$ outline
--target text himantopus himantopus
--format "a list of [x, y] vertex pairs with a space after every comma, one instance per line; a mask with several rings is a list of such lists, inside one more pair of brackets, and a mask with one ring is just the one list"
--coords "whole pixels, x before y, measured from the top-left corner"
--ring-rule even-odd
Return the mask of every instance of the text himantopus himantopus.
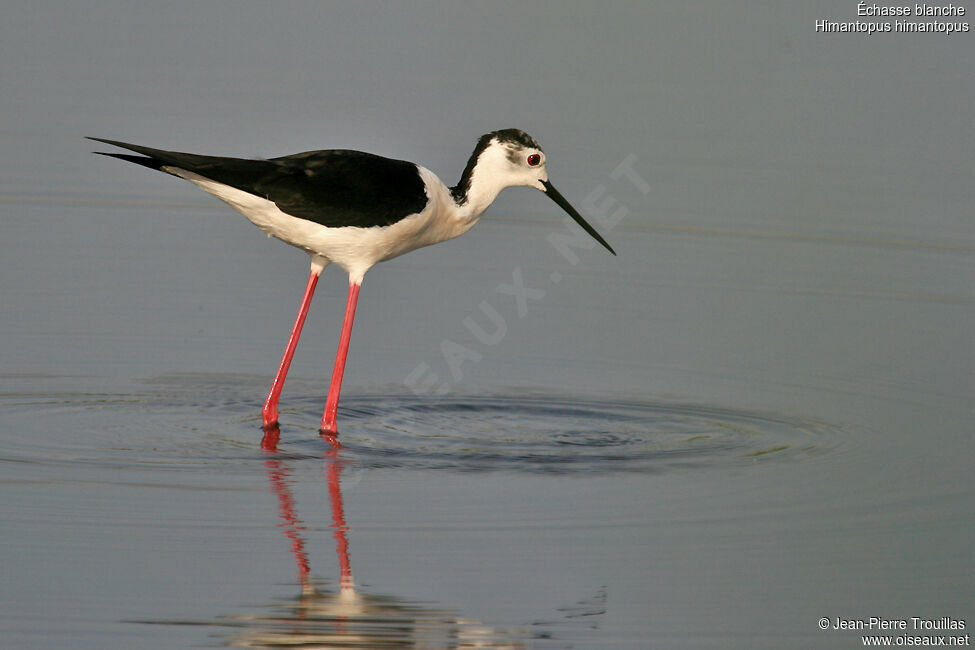
[[321, 434], [335, 437], [337, 408], [359, 289], [365, 273], [375, 264], [422, 247], [457, 237], [471, 228], [504, 187], [529, 186], [543, 191], [612, 254], [616, 253], [551, 184], [548, 178], [545, 154], [534, 139], [518, 129], [504, 129], [481, 136], [456, 187], [447, 187], [434, 173], [416, 164], [352, 150], [311, 151], [262, 161], [167, 151], [100, 138], [90, 138], [140, 155], [96, 152], [175, 175], [189, 181], [229, 204], [267, 233], [307, 252], [311, 258], [311, 271], [287, 347], [262, 410], [264, 432], [277, 431], [278, 401], [320, 273], [332, 261], [349, 273], [349, 293], [340, 341], [321, 425]]

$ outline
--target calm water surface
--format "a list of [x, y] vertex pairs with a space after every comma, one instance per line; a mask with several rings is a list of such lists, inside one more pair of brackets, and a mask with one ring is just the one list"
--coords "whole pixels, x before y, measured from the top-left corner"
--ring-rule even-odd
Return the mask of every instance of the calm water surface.
[[[639, 231], [629, 234], [652, 250], [656, 272], [630, 275], [621, 299], [603, 303], [604, 331], [554, 342], [541, 328], [572, 330], [570, 315], [585, 326], [592, 317], [579, 301], [601, 302], [602, 264], [591, 251], [593, 274], [540, 261], [520, 265], [524, 278], [543, 278], [548, 268], [565, 268], [570, 288], [553, 285], [524, 320], [507, 304], [508, 340], [463, 368], [468, 375], [442, 395], [414, 391], [404, 379], [421, 363], [450, 380], [437, 340], [463, 340], [464, 322], [512, 271], [494, 272], [435, 307], [426, 336], [383, 316], [411, 306], [378, 272], [354, 339], [349, 383], [340, 412], [340, 450], [316, 436], [325, 380], [307, 376], [317, 363], [327, 373], [339, 285], [322, 293], [282, 400], [282, 433], [276, 452], [260, 450], [259, 412], [269, 375], [204, 371], [215, 365], [251, 367], [257, 357], [272, 369], [297, 296], [274, 297], [246, 274], [182, 280], [178, 269], [162, 283], [114, 278], [110, 292], [89, 277], [7, 250], [6, 264], [43, 281], [40, 295], [22, 282], [19, 309], [4, 325], [24, 349], [8, 351], [25, 369], [0, 376], [5, 561], [3, 631], [13, 648], [44, 644], [78, 647], [288, 646], [303, 643], [334, 647], [729, 647], [831, 647], [858, 642], [853, 633], [818, 630], [821, 616], [966, 617], [971, 593], [970, 513], [975, 505], [968, 459], [971, 407], [965, 398], [968, 349], [953, 328], [975, 305], [970, 288], [952, 288], [939, 280], [941, 269], [964, 269], [972, 250], [912, 245]], [[804, 275], [804, 257], [817, 254], [893, 271], [908, 257], [930, 271], [932, 284], [880, 291], [868, 281], [838, 292], [827, 269], [813, 284]], [[706, 260], [717, 249], [746, 249], [754, 256], [777, 255], [790, 246], [796, 275], [758, 281], [706, 278], [689, 259]], [[456, 262], [448, 252], [438, 267], [408, 266], [414, 292], [484, 264], [477, 256]], [[701, 310], [723, 310], [727, 300], [752, 312], [749, 323], [701, 321]], [[68, 218], [63, 206], [20, 205], [41, 219]], [[485, 247], [518, 227], [477, 231]], [[527, 225], [527, 235], [544, 242], [545, 224]], [[801, 368], [777, 359], [801, 352], [807, 362]], [[93, 238], [95, 276], [106, 262]], [[836, 346], [844, 357], [809, 354]], [[924, 339], [905, 349], [919, 329]]]

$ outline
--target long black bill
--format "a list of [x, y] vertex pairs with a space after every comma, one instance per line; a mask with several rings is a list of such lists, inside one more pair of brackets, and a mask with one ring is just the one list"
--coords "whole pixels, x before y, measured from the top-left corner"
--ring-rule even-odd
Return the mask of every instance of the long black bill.
[[616, 255], [615, 251], [604, 239], [568, 202], [556, 189], [548, 180], [541, 182], [545, 188], [545, 193], [574, 219], [581, 227], [612, 254]]

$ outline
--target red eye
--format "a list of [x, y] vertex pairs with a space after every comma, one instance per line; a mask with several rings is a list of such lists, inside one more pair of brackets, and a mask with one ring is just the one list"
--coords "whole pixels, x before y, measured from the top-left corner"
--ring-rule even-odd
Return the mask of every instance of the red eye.
[[527, 157], [527, 162], [529, 166], [536, 166], [540, 163], [541, 159], [540, 154], [532, 154]]

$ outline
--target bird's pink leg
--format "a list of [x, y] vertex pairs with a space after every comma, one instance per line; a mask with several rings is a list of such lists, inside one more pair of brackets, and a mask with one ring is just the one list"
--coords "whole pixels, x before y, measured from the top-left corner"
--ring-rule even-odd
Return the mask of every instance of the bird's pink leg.
[[295, 323], [288, 341], [287, 346], [276, 375], [264, 404], [262, 413], [263, 425], [266, 432], [277, 429], [278, 419], [278, 402], [300, 335], [316, 287], [320, 272], [313, 269], [309, 276], [308, 281]]
[[325, 437], [333, 437], [337, 434], [336, 417], [341, 386], [348, 350], [360, 285], [355, 282], [350, 282], [349, 292], [342, 332], [325, 409], [321, 425], [321, 434]]

